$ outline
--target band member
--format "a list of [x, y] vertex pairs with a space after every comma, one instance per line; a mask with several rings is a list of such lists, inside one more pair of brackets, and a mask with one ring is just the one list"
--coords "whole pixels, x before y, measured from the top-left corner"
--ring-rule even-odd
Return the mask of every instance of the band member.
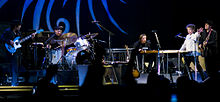
[[[139, 52], [135, 53], [137, 54], [137, 59], [136, 57], [137, 63], [137, 67], [139, 67], [139, 72], [144, 73], [149, 71], [152, 70], [152, 65], [154, 56], [153, 58], [152, 55], [153, 54], [141, 54], [139, 53], [143, 50], [151, 50], [151, 45], [150, 47], [151, 43], [149, 39], [148, 41], [147, 38], [146, 34], [142, 34], [139, 36], [139, 40], [134, 43], [133, 48], [135, 48], [134, 50]], [[145, 61], [149, 61], [148, 69], [146, 71], [144, 63]]]
[[[44, 42], [46, 46], [47, 50], [46, 51], [47, 55], [46, 53], [46, 63], [44, 63], [46, 66], [49, 65], [48, 69], [49, 68], [53, 68], [49, 71], [51, 71], [54, 72], [52, 76], [51, 77], [50, 83], [57, 84], [57, 74], [58, 68], [62, 69], [63, 68], [62, 63], [63, 59], [62, 61], [62, 56], [64, 55], [63, 40], [61, 37], [62, 37], [63, 31], [63, 26], [55, 26], [54, 29], [54, 33], [47, 39], [48, 40]], [[49, 73], [47, 69], [47, 74], [50, 73], [50, 72]]]
[[201, 34], [200, 42], [199, 47], [201, 50], [202, 55], [206, 58], [205, 59], [206, 70], [209, 76], [216, 73], [217, 71], [216, 65], [217, 61], [216, 63], [217, 55], [217, 32], [212, 28], [213, 26], [213, 22], [209, 20], [208, 19], [205, 23], [205, 28]]
[[198, 40], [200, 36], [200, 31], [201, 33], [202, 29], [199, 29], [198, 32], [195, 32], [195, 25], [193, 24], [188, 24], [186, 27], [188, 34], [186, 37], [184, 42], [181, 48], [180, 49], [180, 50], [184, 50], [190, 53], [184, 55], [185, 67], [186, 67], [184, 71], [184, 73], [186, 76], [188, 72], [188, 76], [189, 75], [191, 79], [193, 79], [189, 69], [191, 61], [192, 62], [195, 64], [195, 58], [197, 59], [196, 61], [197, 69], [199, 72], [203, 81], [205, 78], [204, 73], [201, 66], [200, 65], [198, 59], [199, 54], [198, 51]]
[[54, 32], [56, 34], [53, 34], [51, 39], [50, 42], [51, 48], [54, 49], [61, 46], [62, 44], [62, 39], [61, 38], [63, 31], [62, 29], [64, 28], [61, 26], [56, 26]]
[[[12, 80], [11, 85], [14, 86], [18, 85], [17, 76], [18, 76], [18, 72], [21, 67], [21, 57], [22, 53], [21, 48], [16, 49], [16, 52], [14, 53], [13, 54], [8, 51], [7, 52], [6, 46], [5, 48], [7, 59], [9, 59], [11, 64], [11, 73], [10, 73], [12, 77]], [[20, 37], [21, 35], [20, 28], [21, 30], [22, 24], [21, 22], [17, 20], [13, 20], [11, 24], [10, 23], [10, 28], [7, 28], [2, 35], [2, 37], [1, 38], [3, 43], [6, 44], [10, 45], [10, 46], [14, 47], [14, 42], [15, 44], [14, 40], [16, 37]], [[35, 34], [32, 34], [32, 40], [35, 36]]]
[[50, 64], [61, 64], [63, 60], [62, 61], [63, 57], [61, 56], [63, 56], [65, 51], [64, 50], [64, 39], [62, 39], [63, 30], [63, 26], [55, 26], [54, 29], [54, 33], [50, 36], [45, 43], [47, 49], [46, 51], [47, 59], [46, 63], [47, 62]]

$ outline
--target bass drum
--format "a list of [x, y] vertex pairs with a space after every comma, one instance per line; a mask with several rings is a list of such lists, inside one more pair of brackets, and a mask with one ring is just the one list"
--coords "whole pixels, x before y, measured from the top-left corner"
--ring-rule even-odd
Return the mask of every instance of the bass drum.
[[91, 60], [91, 55], [88, 50], [77, 50], [77, 48], [73, 47], [70, 48], [66, 51], [68, 51], [65, 57], [66, 59], [67, 64], [68, 62], [69, 67], [73, 66], [71, 65], [82, 64], [90, 64]]
[[91, 53], [88, 52], [90, 51], [85, 50], [81, 50], [83, 51], [78, 52], [76, 58], [76, 63], [79, 64], [90, 64], [91, 62]]

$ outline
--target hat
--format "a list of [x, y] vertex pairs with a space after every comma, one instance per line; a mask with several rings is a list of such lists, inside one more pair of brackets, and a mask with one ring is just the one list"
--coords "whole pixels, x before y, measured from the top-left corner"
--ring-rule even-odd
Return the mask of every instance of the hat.
[[63, 26], [55, 26], [54, 29], [59, 30], [57, 29], [63, 30]]

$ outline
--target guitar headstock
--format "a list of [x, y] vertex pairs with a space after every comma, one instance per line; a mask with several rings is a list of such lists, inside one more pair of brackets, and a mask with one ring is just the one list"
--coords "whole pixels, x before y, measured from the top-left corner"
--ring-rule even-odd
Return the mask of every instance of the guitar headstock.
[[125, 48], [128, 49], [128, 45], [125, 45]]
[[39, 31], [38, 29], [35, 33], [37, 34], [40, 33], [44, 31], [45, 30], [41, 29]]

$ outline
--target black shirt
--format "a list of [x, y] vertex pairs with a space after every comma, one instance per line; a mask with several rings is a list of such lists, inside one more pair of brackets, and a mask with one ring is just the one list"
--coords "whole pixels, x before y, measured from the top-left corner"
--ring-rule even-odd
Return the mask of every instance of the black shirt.
[[[57, 36], [55, 33], [54, 37], [51, 38], [50, 43], [52, 49], [55, 49], [61, 47], [60, 43], [61, 45], [61, 42], [62, 44], [61, 39], [62, 41], [61, 36]], [[53, 36], [53, 35], [52, 34], [52, 36]]]
[[151, 42], [148, 40], [147, 39], [146, 43], [143, 44], [139, 42], [141, 41], [136, 41], [133, 46], [133, 48], [137, 49], [136, 50], [144, 48], [146, 48], [146, 50], [151, 50], [150, 46]]
[[8, 29], [6, 29], [2, 35], [1, 40], [2, 38], [3, 43], [5, 43], [10, 44], [10, 40], [14, 40], [16, 37], [20, 36], [20, 35], [19, 31], [18, 33], [14, 33], [9, 27]]

